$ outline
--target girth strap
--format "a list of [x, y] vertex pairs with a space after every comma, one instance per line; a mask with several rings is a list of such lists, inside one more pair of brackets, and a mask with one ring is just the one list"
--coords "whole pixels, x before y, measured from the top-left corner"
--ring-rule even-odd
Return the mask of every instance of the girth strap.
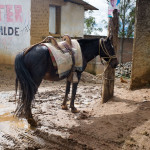
[[70, 46], [66, 43], [63, 43], [63, 46], [67, 49], [71, 56], [72, 60], [72, 66], [71, 71], [67, 79], [69, 81], [73, 83], [77, 83], [78, 82], [77, 73], [75, 71], [75, 54], [73, 50], [72, 51], [72, 46]]

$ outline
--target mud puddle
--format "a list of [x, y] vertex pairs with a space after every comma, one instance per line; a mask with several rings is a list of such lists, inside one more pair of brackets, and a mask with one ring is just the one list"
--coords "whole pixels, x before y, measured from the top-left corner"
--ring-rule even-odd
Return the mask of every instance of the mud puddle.
[[[15, 102], [10, 102], [12, 103], [8, 102], [13, 100], [11, 99], [13, 96], [11, 92], [10, 93], [0, 92], [0, 103], [1, 101], [0, 108], [0, 150], [7, 149], [31, 149], [29, 148], [35, 149], [39, 149], [47, 147], [47, 149], [51, 148], [52, 147], [46, 139], [45, 134], [47, 132], [49, 132], [52, 134], [56, 133], [58, 135], [62, 134], [58, 132], [53, 129], [52, 128], [50, 132], [50, 129], [48, 131], [48, 128], [43, 126], [40, 126], [37, 128], [36, 129], [30, 128], [30, 126], [25, 119], [19, 119], [14, 116], [13, 113], [16, 107]], [[44, 140], [43, 138], [43, 134], [45, 138]]]
[[[25, 119], [19, 119], [14, 117], [13, 113], [17, 105], [16, 105], [14, 93], [10, 91], [6, 92], [0, 92], [0, 146], [0, 150], [7, 149], [22, 149], [20, 150], [27, 149], [63, 149], [67, 150], [74, 149], [84, 149], [85, 147], [88, 149], [84, 144], [79, 143], [71, 138], [70, 128], [76, 127], [80, 125], [80, 120], [86, 121], [86, 119], [91, 116], [83, 108], [88, 107], [93, 99], [91, 97], [88, 93], [86, 86], [83, 86], [78, 93], [76, 99], [75, 105], [81, 112], [77, 114], [72, 114], [70, 110], [66, 111], [61, 109], [61, 104], [63, 100], [64, 96], [65, 86], [60, 86], [58, 91], [58, 86], [51, 88], [50, 91], [45, 88], [41, 88], [37, 94], [35, 99], [33, 103], [33, 114], [38, 123], [38, 128], [31, 128]], [[86, 95], [82, 96], [83, 93], [87, 93]], [[91, 87], [94, 91], [95, 89]], [[67, 104], [69, 105], [69, 101]]]
[[21, 131], [26, 132], [24, 131], [29, 130], [28, 123], [27, 124], [26, 120], [19, 120], [18, 118], [14, 117], [13, 112], [15, 109], [15, 104], [14, 102], [9, 103], [9, 98], [12, 94], [12, 92], [8, 93], [4, 92], [0, 92], [0, 103], [1, 101], [0, 108], [0, 142], [0, 149], [5, 149], [14, 147], [16, 144], [16, 138], [18, 138]]

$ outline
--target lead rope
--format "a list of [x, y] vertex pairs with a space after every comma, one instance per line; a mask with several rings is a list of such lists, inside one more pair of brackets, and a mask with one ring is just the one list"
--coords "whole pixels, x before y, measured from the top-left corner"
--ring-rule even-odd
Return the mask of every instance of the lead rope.
[[[113, 79], [104, 78], [104, 74], [108, 67], [111, 60], [111, 59], [116, 58], [116, 55], [112, 55], [114, 56], [109, 55], [109, 54], [105, 46], [105, 44], [104, 44], [102, 45], [102, 39], [100, 39], [99, 46], [99, 54], [101, 61], [101, 62], [103, 65], [104, 66], [104, 64], [102, 60], [102, 58], [109, 58], [109, 62], [108, 60], [106, 68], [105, 66], [104, 69], [103, 73], [96, 75], [96, 80], [101, 78], [102, 80], [100, 91], [102, 97], [102, 87], [104, 79], [110, 81], [108, 82], [115, 80]], [[100, 54], [100, 47], [101, 47], [103, 51], [107, 56], [108, 57], [101, 57]], [[103, 46], [104, 45], [104, 48]]]
[[[103, 73], [96, 75], [96, 80], [101, 79], [102, 82], [101, 83], [100, 89], [101, 97], [102, 95], [102, 87], [104, 79], [104, 74], [106, 70], [107, 69], [109, 64], [108, 63], [106, 67], [104, 67], [104, 69]], [[103, 64], [103, 66], [104, 66], [104, 65]]]

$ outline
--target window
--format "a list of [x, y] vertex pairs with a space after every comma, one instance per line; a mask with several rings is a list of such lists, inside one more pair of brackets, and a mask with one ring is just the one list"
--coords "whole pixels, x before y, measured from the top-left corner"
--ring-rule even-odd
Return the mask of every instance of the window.
[[58, 6], [50, 6], [49, 9], [49, 32], [52, 34], [60, 34], [60, 30], [61, 16], [61, 8]]

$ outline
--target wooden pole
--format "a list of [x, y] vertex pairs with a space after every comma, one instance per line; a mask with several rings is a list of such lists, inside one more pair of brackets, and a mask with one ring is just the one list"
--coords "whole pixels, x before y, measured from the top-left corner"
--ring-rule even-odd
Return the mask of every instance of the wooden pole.
[[[102, 92], [102, 103], [106, 103], [107, 101], [113, 97], [114, 93], [114, 87], [115, 73], [115, 69], [113, 69], [109, 64], [107, 68], [105, 71], [103, 79]], [[113, 12], [113, 17], [109, 19], [108, 30], [108, 36], [112, 36], [113, 38], [112, 40], [115, 51], [117, 51], [118, 37], [119, 23], [118, 14], [119, 14], [117, 9], [116, 8]]]
[[[123, 60], [123, 49], [125, 34], [125, 19], [126, 11], [127, 10], [123, 9], [123, 15], [122, 28], [122, 34], [120, 46], [120, 52], [119, 63], [121, 64]], [[126, 7], [125, 4], [126, 6], [125, 0], [123, 2], [124, 7], [123, 5], [124, 9]]]

